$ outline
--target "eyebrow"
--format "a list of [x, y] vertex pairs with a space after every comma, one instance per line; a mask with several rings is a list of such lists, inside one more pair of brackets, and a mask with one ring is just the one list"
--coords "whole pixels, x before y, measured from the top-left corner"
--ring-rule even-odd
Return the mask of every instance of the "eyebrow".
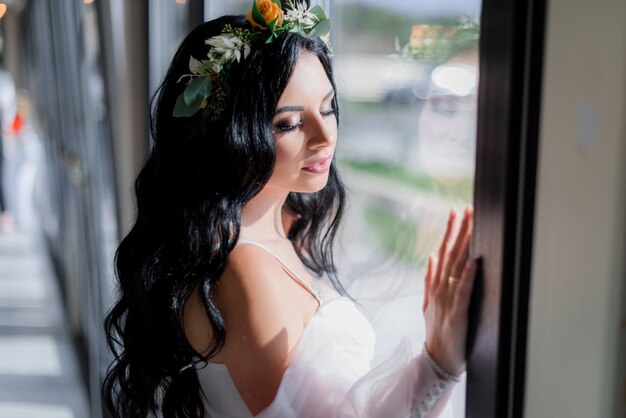
[[[285, 106], [276, 110], [276, 114], [284, 113], [285, 112], [301, 111], [305, 110], [303, 106]], [[334, 89], [330, 88], [332, 89], [326, 94], [322, 100], [322, 102], [326, 100], [331, 97], [334, 93]]]

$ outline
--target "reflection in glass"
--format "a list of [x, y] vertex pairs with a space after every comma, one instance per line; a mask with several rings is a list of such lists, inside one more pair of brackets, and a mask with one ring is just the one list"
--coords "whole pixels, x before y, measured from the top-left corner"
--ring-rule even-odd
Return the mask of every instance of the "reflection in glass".
[[[383, 3], [365, 0], [355, 1], [333, 1], [333, 43], [341, 112], [337, 157], [346, 183], [351, 193], [351, 204], [343, 238], [342, 278], [348, 286], [348, 291], [367, 309], [366, 313], [377, 332], [376, 361], [387, 358], [402, 339], [408, 336], [417, 352], [425, 338], [421, 307], [425, 266], [429, 253], [436, 251], [448, 211], [455, 206], [459, 211], [472, 202], [475, 146], [476, 100], [478, 73], [478, 16], [480, 4], [476, 1], [456, 2], [439, 2], [435, 4], [407, 1]], [[460, 385], [444, 416], [464, 417], [464, 385]]]

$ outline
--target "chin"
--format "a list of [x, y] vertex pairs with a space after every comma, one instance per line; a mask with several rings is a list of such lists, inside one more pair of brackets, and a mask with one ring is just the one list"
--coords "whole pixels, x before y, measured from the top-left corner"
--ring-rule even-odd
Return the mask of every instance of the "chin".
[[309, 179], [308, 181], [304, 182], [297, 187], [294, 191], [300, 193], [312, 193], [317, 192], [323, 189], [327, 185], [329, 177], [328, 173], [323, 174], [313, 179]]

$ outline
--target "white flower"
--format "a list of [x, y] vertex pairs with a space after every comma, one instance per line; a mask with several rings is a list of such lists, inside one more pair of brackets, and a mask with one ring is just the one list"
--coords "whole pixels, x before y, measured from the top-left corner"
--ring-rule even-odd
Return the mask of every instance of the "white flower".
[[318, 17], [311, 13], [307, 7], [306, 3], [302, 2], [297, 2], [293, 5], [297, 8], [290, 8], [285, 16], [285, 20], [296, 23], [306, 27], [314, 26], [318, 21]]
[[202, 62], [190, 56], [189, 67], [190, 72], [193, 73], [194, 73], [196, 69], [202, 65]]
[[234, 60], [241, 61], [242, 49], [243, 51], [244, 59], [249, 54], [250, 50], [249, 42], [235, 35], [229, 33], [225, 33], [208, 39], [204, 42], [212, 47], [211, 51], [209, 53], [209, 61], [213, 63], [212, 70], [218, 74], [222, 69], [224, 64]]
[[215, 36], [206, 40], [206, 44], [210, 45], [218, 51], [222, 52], [233, 49], [241, 47], [243, 43], [242, 39], [236, 36], [229, 34], [223, 34], [221, 35]]

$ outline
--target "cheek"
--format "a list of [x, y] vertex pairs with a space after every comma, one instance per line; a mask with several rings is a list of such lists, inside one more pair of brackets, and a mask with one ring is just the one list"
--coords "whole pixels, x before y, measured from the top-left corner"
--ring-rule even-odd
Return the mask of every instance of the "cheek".
[[275, 144], [275, 149], [276, 159], [274, 171], [275, 174], [285, 174], [290, 173], [298, 169], [300, 151], [300, 147], [297, 145], [297, 141], [289, 141], [289, 139], [295, 139], [286, 137], [278, 140]]

